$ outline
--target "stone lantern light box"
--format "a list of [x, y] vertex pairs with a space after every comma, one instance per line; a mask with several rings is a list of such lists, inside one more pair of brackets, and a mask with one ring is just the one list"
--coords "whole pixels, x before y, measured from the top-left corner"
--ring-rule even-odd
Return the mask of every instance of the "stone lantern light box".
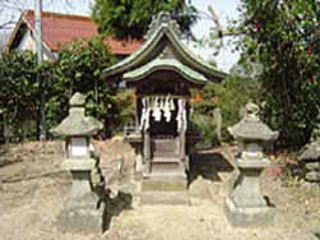
[[89, 142], [87, 137], [71, 137], [69, 141], [68, 150], [68, 156], [71, 157], [88, 157], [89, 155]]
[[90, 159], [90, 137], [102, 128], [102, 124], [95, 119], [89, 116], [85, 116], [85, 109], [84, 107], [85, 103], [85, 99], [83, 95], [79, 93], [75, 93], [70, 100], [70, 105], [69, 116], [63, 120], [61, 124], [51, 131], [55, 134], [65, 136], [66, 146], [66, 154], [67, 160], [62, 164], [69, 165], [70, 159], [85, 158]]

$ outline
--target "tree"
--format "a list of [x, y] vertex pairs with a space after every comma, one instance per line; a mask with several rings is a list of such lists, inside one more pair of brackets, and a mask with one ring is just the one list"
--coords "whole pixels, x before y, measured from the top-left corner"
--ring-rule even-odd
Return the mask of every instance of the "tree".
[[108, 85], [107, 82], [102, 80], [101, 75], [103, 70], [113, 64], [115, 60], [114, 56], [110, 53], [108, 45], [105, 44], [102, 37], [95, 37], [91, 39], [81, 39], [63, 46], [59, 54], [59, 59], [54, 68], [52, 83], [50, 89], [50, 96], [47, 102], [46, 107], [47, 123], [49, 128], [58, 123], [67, 115], [68, 107], [68, 102], [71, 96], [76, 92], [80, 92], [84, 94], [87, 100], [86, 105], [86, 109], [87, 113], [105, 122], [105, 124], [109, 129], [110, 122], [114, 118], [113, 114], [109, 110], [113, 101], [113, 96], [117, 92]]
[[320, 103], [320, 31], [320, 5], [318, 1], [314, 0], [292, 0], [288, 1], [276, 0], [243, 0], [240, 8], [241, 12], [239, 24], [236, 27], [234, 32], [242, 34], [239, 45], [243, 52], [242, 60], [250, 61], [259, 64], [262, 70], [259, 76], [262, 86], [262, 94], [266, 100], [266, 104], [264, 114], [265, 120], [275, 129], [279, 130], [281, 134], [278, 144], [284, 147], [294, 146], [298, 147], [304, 144], [308, 140], [313, 129], [316, 123], [316, 117], [319, 111]]
[[182, 29], [185, 34], [190, 34], [190, 28], [196, 19], [196, 11], [194, 7], [186, 4], [184, 0], [152, 0], [154, 1], [146, 0], [96, 0], [92, 10], [92, 19], [98, 24], [100, 33], [105, 33], [113, 35], [118, 38], [123, 39], [132, 38], [137, 39], [141, 39], [146, 32], [153, 16], [154, 16], [161, 11], [170, 11], [178, 21]]
[[115, 63], [116, 59], [109, 51], [109, 47], [105, 42], [103, 37], [99, 36], [89, 39], [83, 39], [64, 45], [59, 54], [59, 60], [54, 67], [53, 78], [49, 96], [46, 106], [47, 124], [49, 128], [59, 123], [67, 114], [69, 107], [68, 102], [71, 96], [76, 92], [80, 92], [84, 94], [86, 98], [86, 110], [87, 114], [95, 117], [104, 123], [105, 127], [102, 132], [103, 137], [109, 137], [121, 129], [127, 120], [131, 119], [134, 114], [132, 108], [134, 100], [131, 93], [121, 91], [105, 80], [101, 78], [102, 71]]
[[[76, 92], [82, 92], [86, 97], [86, 109], [87, 113], [98, 118], [105, 123], [104, 135], [108, 137], [121, 127], [126, 120], [132, 116], [131, 102], [135, 101], [127, 94], [122, 92], [118, 95], [118, 89], [111, 86], [101, 78], [102, 71], [114, 63], [115, 58], [110, 52], [102, 37], [97, 37], [87, 40], [79, 40], [65, 45], [59, 53], [59, 60], [53, 63], [45, 61], [37, 65], [35, 55], [29, 51], [19, 52], [14, 51], [4, 53], [0, 59], [0, 125], [4, 124], [10, 128], [11, 136], [17, 140], [21, 140], [26, 137], [30, 138], [34, 138], [36, 131], [37, 114], [39, 103], [40, 92], [46, 95], [45, 111], [46, 117], [46, 129], [48, 130], [58, 124], [61, 120], [67, 116], [69, 107], [69, 99]], [[41, 80], [46, 82], [46, 86], [40, 89], [39, 83], [36, 79], [38, 74], [41, 76]]]
[[22, 126], [28, 121], [36, 119], [35, 114], [37, 110], [39, 95], [39, 85], [36, 79], [37, 73], [43, 74], [49, 67], [48, 63], [44, 63], [40, 65], [36, 65], [36, 58], [34, 54], [28, 51], [22, 52], [21, 53], [14, 51], [3, 53], [0, 59], [0, 109], [2, 109], [3, 118], [2, 118], [5, 123], [10, 129], [11, 135], [18, 139], [35, 135], [35, 128]]
[[198, 100], [194, 97], [192, 105], [194, 110], [193, 121], [199, 129], [202, 136], [202, 144], [207, 146], [212, 144], [217, 138], [216, 134], [214, 130], [216, 127], [216, 122], [214, 116], [214, 112], [217, 107], [221, 109], [222, 120], [221, 131], [223, 141], [227, 141], [231, 140], [230, 136], [227, 132], [227, 127], [234, 125], [241, 119], [240, 111], [248, 101], [261, 102], [260, 91], [259, 91], [261, 87], [259, 81], [249, 76], [247, 76], [243, 73], [244, 69], [239, 66], [237, 68], [233, 68], [230, 73], [229, 76], [220, 83], [210, 82], [201, 91], [197, 91], [193, 94], [196, 96], [199, 94], [202, 96]]

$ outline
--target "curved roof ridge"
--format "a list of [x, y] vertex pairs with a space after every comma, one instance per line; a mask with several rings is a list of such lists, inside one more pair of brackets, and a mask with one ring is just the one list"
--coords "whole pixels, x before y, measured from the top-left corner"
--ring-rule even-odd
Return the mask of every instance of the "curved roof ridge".
[[222, 78], [226, 77], [227, 74], [223, 72], [218, 70], [211, 65], [207, 62], [200, 56], [195, 55], [177, 36], [169, 27], [169, 31], [171, 31], [171, 35], [169, 35], [169, 37], [173, 37], [173, 39], [177, 44], [178, 48], [179, 47], [181, 48], [179, 50], [184, 53], [185, 53], [185, 57], [190, 57], [190, 59], [198, 64], [208, 68], [208, 70], [213, 71], [218, 74], [221, 75]]
[[183, 62], [187, 63], [187, 65], [191, 66], [198, 71], [215, 79], [221, 80], [227, 76], [227, 74], [214, 68], [214, 67], [206, 62], [200, 56], [200, 58], [190, 51], [186, 45], [181, 41], [175, 30], [170, 27], [170, 24], [165, 23], [163, 24], [159, 24], [157, 28], [153, 30], [150, 36], [141, 48], [140, 48], [130, 56], [114, 65], [108, 68], [103, 71], [103, 77], [105, 78], [110, 76], [114, 76], [121, 73], [132, 70], [136, 67], [140, 67], [144, 63], [150, 60], [150, 56], [163, 37], [166, 36], [182, 59], [182, 63]]
[[[149, 47], [153, 42], [154, 38], [149, 38], [138, 50], [128, 57], [119, 62], [112, 66], [104, 70], [103, 73], [104, 76], [108, 74], [106, 73], [109, 72], [115, 71], [120, 67], [129, 64], [131, 61], [132, 63], [134, 59], [140, 57]], [[158, 34], [162, 29], [158, 29], [154, 34]], [[109, 75], [113, 75], [112, 73]], [[116, 71], [115, 75], [117, 73]], [[161, 34], [160, 32], [159, 34]]]

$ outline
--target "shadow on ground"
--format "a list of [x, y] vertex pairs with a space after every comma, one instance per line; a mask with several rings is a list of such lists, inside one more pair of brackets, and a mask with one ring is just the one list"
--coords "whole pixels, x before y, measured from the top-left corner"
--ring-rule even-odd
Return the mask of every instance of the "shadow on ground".
[[3, 144], [0, 143], [0, 167], [2, 167], [8, 165], [10, 163], [8, 158], [5, 157], [7, 157], [6, 155], [8, 152], [7, 146]]
[[203, 177], [205, 179], [210, 180], [214, 182], [221, 182], [221, 178], [219, 177], [219, 173], [222, 172], [231, 172], [235, 169], [234, 168], [225, 157], [221, 154], [217, 152], [199, 152], [201, 153], [197, 153], [190, 156], [190, 163], [188, 175], [188, 186], [199, 176]]
[[104, 209], [103, 213], [102, 230], [103, 232], [107, 231], [110, 227], [111, 221], [113, 217], [118, 216], [119, 216], [122, 211], [129, 209], [131, 209], [132, 199], [132, 195], [126, 193], [120, 192], [118, 194], [115, 198], [111, 198], [110, 196], [110, 192], [107, 192], [106, 196], [104, 200]]

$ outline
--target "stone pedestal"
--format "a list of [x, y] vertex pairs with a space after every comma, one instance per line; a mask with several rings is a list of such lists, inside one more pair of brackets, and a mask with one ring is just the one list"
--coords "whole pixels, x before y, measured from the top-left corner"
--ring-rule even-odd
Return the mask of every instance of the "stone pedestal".
[[225, 204], [226, 214], [230, 223], [234, 226], [251, 226], [264, 225], [272, 222], [274, 217], [274, 209], [268, 205], [267, 201], [261, 193], [259, 180], [261, 173], [263, 169], [269, 166], [269, 161], [265, 159], [261, 161], [244, 161], [240, 159], [237, 162], [240, 173], [239, 177], [236, 182], [235, 190], [226, 198]]
[[72, 183], [70, 191], [58, 216], [57, 225], [62, 232], [71, 232], [94, 233], [102, 233], [103, 205], [98, 208], [99, 198], [92, 190], [92, 187], [90, 181], [90, 176], [91, 170], [95, 163], [94, 159], [73, 160], [69, 159], [62, 164], [63, 168], [71, 171], [72, 177]]

